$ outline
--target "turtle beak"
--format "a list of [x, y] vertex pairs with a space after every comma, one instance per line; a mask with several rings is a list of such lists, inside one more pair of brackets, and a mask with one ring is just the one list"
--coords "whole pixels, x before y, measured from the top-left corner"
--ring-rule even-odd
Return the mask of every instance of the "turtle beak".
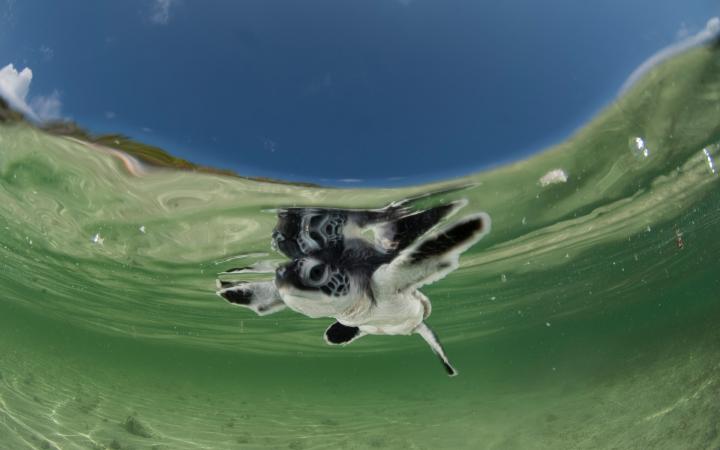
[[277, 230], [274, 230], [272, 234], [271, 242], [271, 246], [276, 252], [278, 249], [278, 244], [283, 241], [285, 240], [285, 238], [283, 234]]
[[287, 264], [279, 267], [276, 272], [275, 282], [278, 288], [282, 286], [286, 286], [291, 284], [291, 279], [293, 271]]

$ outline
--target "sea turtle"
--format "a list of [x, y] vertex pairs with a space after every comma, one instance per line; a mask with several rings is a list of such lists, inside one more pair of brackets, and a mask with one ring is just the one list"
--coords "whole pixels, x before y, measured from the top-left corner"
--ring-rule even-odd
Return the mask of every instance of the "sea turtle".
[[[367, 334], [401, 335], [420, 334], [439, 357], [450, 376], [458, 374], [449, 362], [437, 337], [424, 321], [432, 313], [429, 299], [418, 288], [439, 280], [458, 267], [460, 255], [490, 231], [491, 219], [486, 213], [472, 214], [439, 231], [422, 235], [459, 204], [457, 202], [416, 213], [421, 225], [407, 228], [413, 240], [397, 235], [397, 247], [385, 248], [364, 239], [343, 238], [342, 251], [323, 252], [321, 247], [309, 255], [302, 252], [275, 270], [275, 280], [260, 282], [239, 282], [218, 281], [218, 294], [231, 303], [248, 308], [260, 315], [271, 314], [287, 307], [310, 318], [329, 317], [337, 319], [325, 332], [325, 341], [332, 345], [345, 345]], [[311, 213], [331, 218], [336, 210], [324, 213], [318, 209]]]

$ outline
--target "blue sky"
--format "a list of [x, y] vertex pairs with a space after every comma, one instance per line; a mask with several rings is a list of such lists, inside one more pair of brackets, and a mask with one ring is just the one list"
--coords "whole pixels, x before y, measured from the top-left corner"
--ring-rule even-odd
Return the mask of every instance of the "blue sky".
[[338, 185], [402, 185], [457, 176], [523, 157], [561, 141], [611, 101], [633, 70], [659, 50], [703, 29], [709, 18], [720, 14], [718, 0], [608, 0], [604, 1], [534, 0], [114, 0], [0, 0], [0, 68], [12, 63], [19, 83], [30, 83], [26, 66], [33, 73], [25, 102], [35, 115], [68, 117], [97, 132], [119, 131], [196, 162], [233, 169], [240, 173]]

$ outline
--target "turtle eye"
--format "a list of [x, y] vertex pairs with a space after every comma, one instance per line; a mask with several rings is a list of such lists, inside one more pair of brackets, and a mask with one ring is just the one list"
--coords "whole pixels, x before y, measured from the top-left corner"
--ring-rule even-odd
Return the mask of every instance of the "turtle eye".
[[318, 287], [324, 285], [327, 281], [329, 273], [328, 268], [326, 264], [315, 260], [305, 260], [302, 269], [302, 277], [306, 285], [313, 287]]
[[310, 281], [317, 282], [321, 281], [324, 275], [325, 271], [325, 265], [321, 264], [313, 267], [310, 271], [309, 275]]

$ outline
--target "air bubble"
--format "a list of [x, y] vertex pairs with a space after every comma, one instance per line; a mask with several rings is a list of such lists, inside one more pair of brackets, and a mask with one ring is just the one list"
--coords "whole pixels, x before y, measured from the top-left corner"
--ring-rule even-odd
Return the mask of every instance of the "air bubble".
[[641, 137], [635, 137], [631, 139], [629, 145], [632, 152], [636, 157], [641, 158], [647, 158], [650, 154], [650, 150], [647, 146], [645, 140]]

